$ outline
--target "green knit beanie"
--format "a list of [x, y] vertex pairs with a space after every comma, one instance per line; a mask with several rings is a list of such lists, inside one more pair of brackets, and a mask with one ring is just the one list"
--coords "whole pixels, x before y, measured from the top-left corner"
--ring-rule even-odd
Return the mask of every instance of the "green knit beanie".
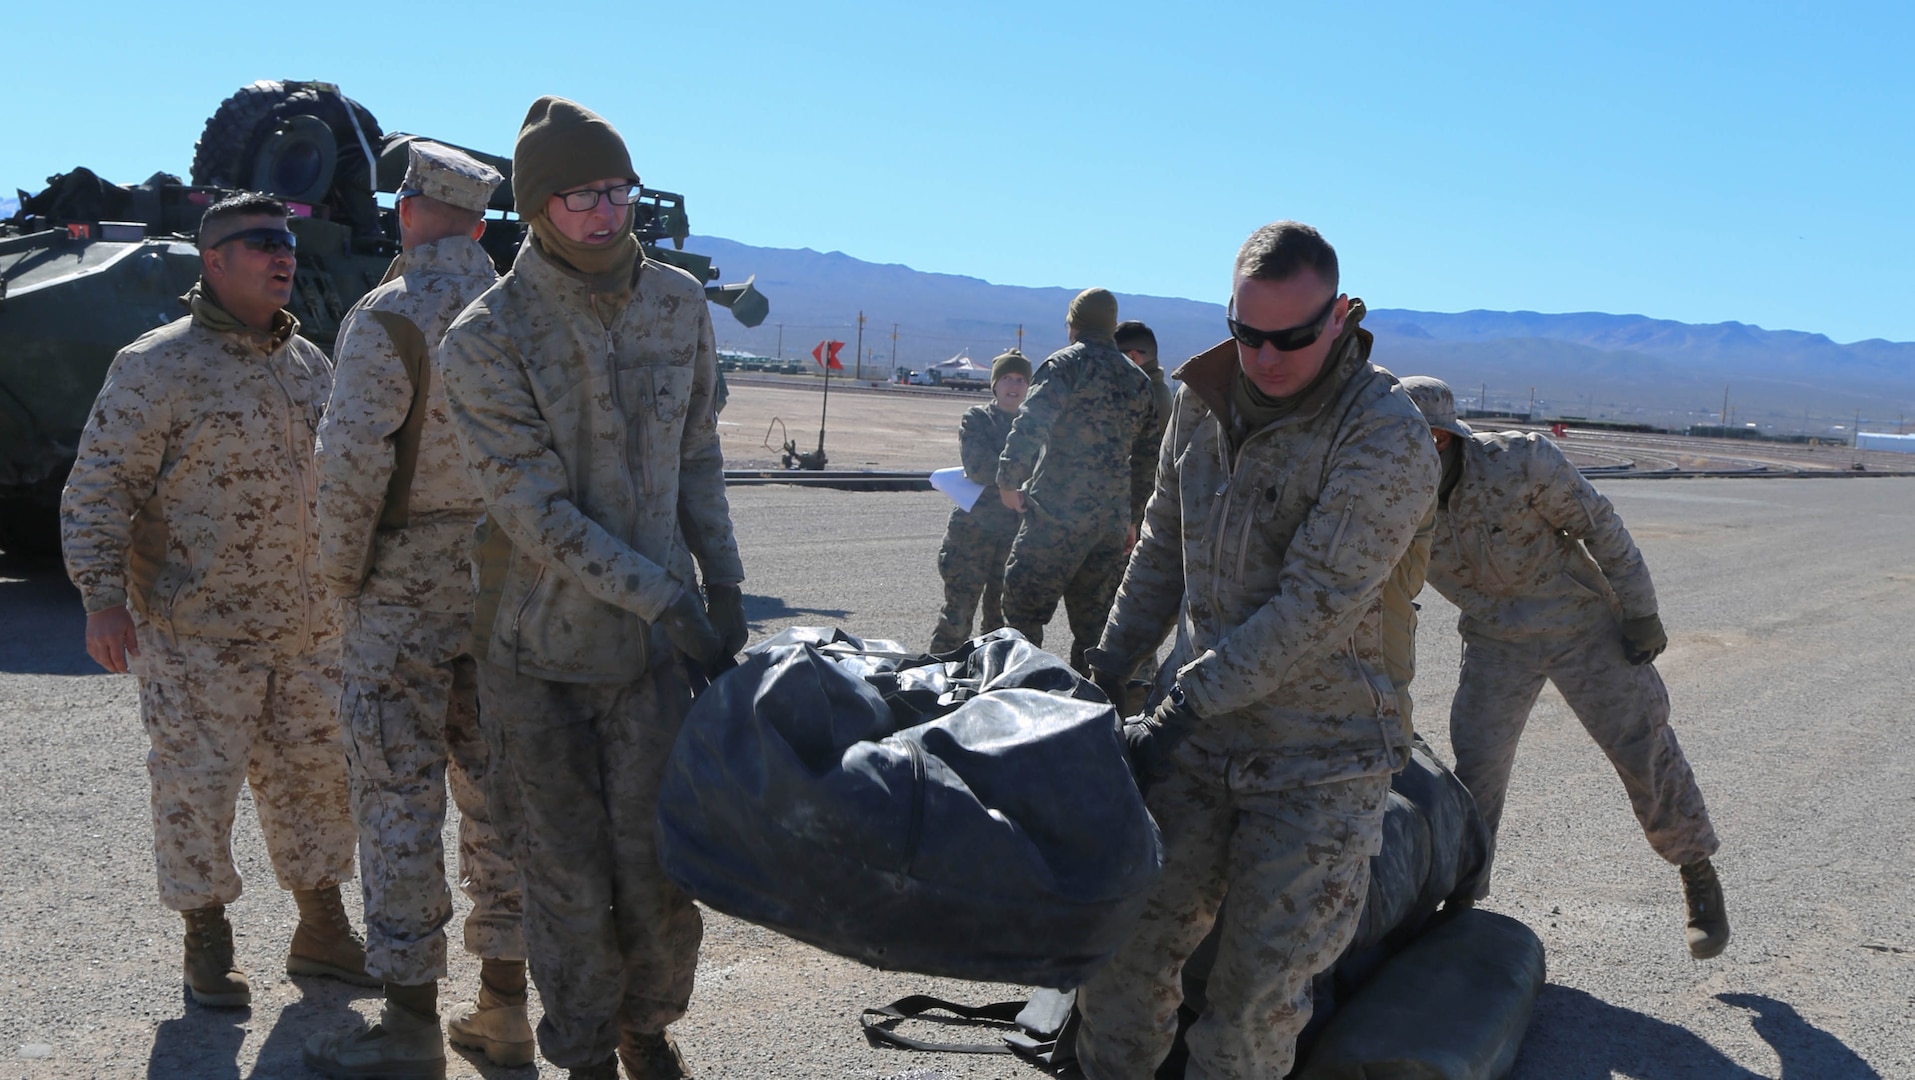
[[1032, 375], [1033, 370], [1029, 359], [1017, 349], [1012, 349], [994, 358], [991, 368], [991, 383], [994, 387], [996, 382], [1005, 375], [1014, 374], [1022, 375], [1028, 380]]
[[623, 177], [638, 181], [625, 141], [605, 119], [573, 101], [550, 95], [537, 99], [527, 113], [513, 150], [512, 183], [516, 214], [527, 219], [542, 214], [551, 195], [605, 179]]
[[1112, 339], [1118, 322], [1118, 304], [1113, 294], [1102, 288], [1089, 288], [1077, 295], [1070, 304], [1067, 316], [1067, 325], [1077, 331], [1080, 341], [1108, 341]]

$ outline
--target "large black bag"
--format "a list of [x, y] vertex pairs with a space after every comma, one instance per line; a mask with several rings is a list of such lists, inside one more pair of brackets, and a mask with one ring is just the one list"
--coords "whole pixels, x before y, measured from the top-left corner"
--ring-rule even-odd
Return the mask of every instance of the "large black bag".
[[709, 907], [881, 968], [976, 980], [1074, 987], [1114, 954], [1134, 923], [1162, 863], [1161, 840], [1129, 775], [1115, 711], [1091, 684], [1011, 630], [996, 631], [943, 658], [913, 657], [891, 642], [863, 642], [840, 632], [797, 628], [761, 644], [699, 696], [672, 751], [658, 806], [659, 858], [668, 876]]

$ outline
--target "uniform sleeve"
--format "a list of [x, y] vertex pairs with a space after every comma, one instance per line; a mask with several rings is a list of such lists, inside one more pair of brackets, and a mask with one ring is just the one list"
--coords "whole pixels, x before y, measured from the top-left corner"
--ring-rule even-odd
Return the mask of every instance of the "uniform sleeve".
[[694, 363], [694, 379], [679, 452], [680, 471], [678, 517], [688, 547], [698, 563], [704, 584], [740, 584], [744, 579], [744, 569], [732, 525], [724, 479], [721, 443], [716, 427], [717, 409], [715, 395], [717, 369], [713, 330], [707, 305], [696, 306], [700, 323], [700, 343]]
[[961, 418], [959, 430], [960, 458], [966, 478], [987, 488], [995, 484], [998, 464], [1003, 445], [995, 436], [988, 414], [981, 414], [977, 407], [966, 411]]
[[1076, 357], [1068, 353], [1064, 358], [1050, 360], [1039, 367], [1006, 441], [996, 472], [996, 482], [1001, 490], [1017, 490], [1030, 479], [1049, 440], [1052, 427], [1069, 406], [1074, 392], [1074, 369], [1069, 366]]
[[1655, 614], [1659, 608], [1647, 564], [1610, 501], [1593, 487], [1553, 443], [1538, 438], [1530, 466], [1536, 508], [1548, 523], [1565, 532], [1570, 538], [1582, 541], [1605, 575], [1621, 603], [1625, 619]]
[[1130, 455], [1130, 519], [1133, 524], [1142, 526], [1147, 503], [1152, 496], [1155, 487], [1159, 457], [1168, 417], [1153, 386], [1148, 416], [1134, 440]]
[[1299, 659], [1322, 647], [1368, 604], [1404, 556], [1434, 496], [1441, 468], [1426, 428], [1402, 416], [1371, 413], [1362, 418], [1336, 451], [1319, 499], [1286, 550], [1276, 593], [1246, 622], [1179, 672], [1177, 678], [1199, 715], [1214, 716], [1244, 707], [1275, 694]]
[[76, 459], [62, 495], [60, 518], [63, 553], [69, 576], [81, 594], [87, 614], [127, 604], [127, 573], [133, 518], [155, 491], [172, 421], [172, 403], [162, 388], [153, 386], [146, 354], [122, 352], [114, 359], [81, 436]]
[[1180, 394], [1173, 419], [1160, 440], [1155, 468], [1143, 470], [1153, 479], [1153, 490], [1145, 506], [1138, 540], [1121, 580], [1099, 647], [1115, 659], [1128, 676], [1144, 658], [1161, 644], [1182, 606], [1184, 591], [1180, 478], [1176, 464], [1204, 415], [1193, 393]]
[[1405, 600], [1412, 599], [1420, 593], [1426, 582], [1436, 528], [1436, 504], [1434, 496], [1408, 547], [1392, 572], [1392, 586], [1400, 590]]
[[588, 518], [570, 498], [570, 483], [513, 342], [483, 326], [465, 324], [463, 319], [450, 330], [440, 352], [454, 432], [491, 517], [517, 549], [547, 565], [572, 575], [594, 597], [654, 622], [682, 587], [669, 573]]
[[314, 458], [318, 483], [317, 510], [319, 575], [335, 597], [357, 596], [370, 569], [372, 545], [395, 465], [395, 437], [405, 422], [415, 392], [395, 343], [382, 325], [357, 308], [347, 317], [339, 333], [331, 396], [318, 428]]

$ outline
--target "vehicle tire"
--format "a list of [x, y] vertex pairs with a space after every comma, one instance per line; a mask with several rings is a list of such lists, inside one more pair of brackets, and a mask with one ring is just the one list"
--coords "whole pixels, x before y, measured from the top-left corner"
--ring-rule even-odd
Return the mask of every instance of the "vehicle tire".
[[[326, 206], [330, 219], [351, 226], [356, 234], [369, 235], [379, 232], [378, 209], [371, 196], [376, 162], [369, 161], [359, 135], [377, 155], [384, 133], [368, 109], [323, 84], [262, 79], [241, 89], [225, 100], [208, 120], [196, 146], [190, 177], [192, 183], [235, 189], [271, 191], [274, 173], [283, 169], [289, 155], [331, 157], [333, 165], [330, 183], [315, 198], [312, 190], [272, 192], [286, 199]], [[333, 145], [326, 149], [309, 124], [296, 123], [294, 117], [315, 117], [329, 129]], [[308, 168], [291, 171], [310, 175]]]

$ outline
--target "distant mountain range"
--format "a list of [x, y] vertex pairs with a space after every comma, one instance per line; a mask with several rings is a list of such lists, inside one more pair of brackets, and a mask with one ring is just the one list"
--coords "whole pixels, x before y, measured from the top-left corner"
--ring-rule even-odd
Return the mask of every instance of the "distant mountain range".
[[[1630, 315], [1475, 311], [1450, 314], [1374, 307], [1363, 324], [1377, 335], [1374, 360], [1401, 375], [1432, 374], [1450, 381], [1462, 405], [1526, 412], [1534, 399], [1537, 412], [1678, 426], [1719, 421], [1727, 391], [1729, 421], [1787, 433], [1852, 427], [1859, 409], [1865, 430], [1893, 430], [1915, 416], [1915, 344], [1872, 340], [1840, 345], [1820, 334], [1767, 330], [1739, 322], [1697, 325]], [[770, 355], [782, 345], [785, 354], [805, 353], [825, 337], [855, 342], [857, 313], [864, 311], [865, 376], [882, 378], [892, 370], [894, 323], [897, 365], [918, 368], [962, 351], [983, 362], [1016, 342], [1021, 324], [1025, 351], [1038, 359], [1064, 344], [1064, 312], [1076, 289], [999, 286], [973, 277], [917, 271], [903, 265], [869, 263], [841, 253], [755, 247], [713, 237], [694, 237], [686, 248], [712, 256], [730, 282], [752, 276], [771, 301], [771, 319], [751, 331], [720, 315], [716, 328], [722, 345]], [[1120, 315], [1151, 324], [1169, 368], [1225, 337], [1223, 307], [1193, 300], [1120, 294]]]

